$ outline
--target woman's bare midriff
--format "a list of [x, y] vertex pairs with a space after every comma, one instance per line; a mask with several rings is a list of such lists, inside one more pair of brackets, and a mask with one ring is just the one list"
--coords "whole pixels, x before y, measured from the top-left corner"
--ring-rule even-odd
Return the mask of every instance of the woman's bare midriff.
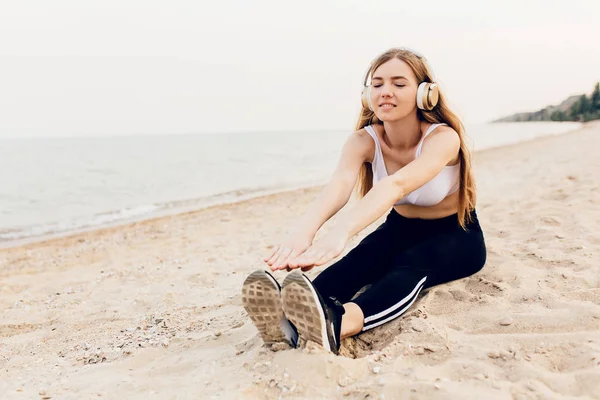
[[407, 218], [436, 219], [447, 217], [458, 212], [458, 190], [452, 194], [448, 196], [441, 202], [433, 206], [418, 206], [409, 204], [405, 204], [394, 206], [394, 209], [401, 215]]

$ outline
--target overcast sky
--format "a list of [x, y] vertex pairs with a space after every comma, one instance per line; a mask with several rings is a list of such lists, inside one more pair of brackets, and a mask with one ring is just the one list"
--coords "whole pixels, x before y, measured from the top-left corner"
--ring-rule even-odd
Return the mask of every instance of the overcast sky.
[[453, 107], [469, 125], [516, 112], [534, 110], [559, 102], [571, 95], [590, 91], [600, 78], [600, 0], [525, 0], [483, 1], [464, 0], [393, 1], [309, 0], [295, 1], [250, 1], [236, 0], [184, 1], [121, 0], [117, 1], [57, 0], [48, 1], [0, 0], [0, 136], [44, 136], [277, 130], [352, 129], [358, 113], [363, 74], [373, 58], [390, 47], [401, 46], [413, 47], [428, 57]]

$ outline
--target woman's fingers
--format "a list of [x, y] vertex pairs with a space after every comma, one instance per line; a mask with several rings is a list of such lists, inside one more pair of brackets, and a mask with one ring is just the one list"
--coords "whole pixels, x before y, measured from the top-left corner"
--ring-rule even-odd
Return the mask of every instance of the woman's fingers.
[[289, 254], [282, 262], [283, 265], [288, 267], [288, 272], [295, 267], [293, 263], [293, 261], [303, 252], [296, 250], [292, 250]]
[[271, 267], [273, 270], [283, 251], [284, 250], [283, 247], [280, 247], [276, 253], [272, 256], [268, 262], [268, 263]]
[[297, 262], [298, 259], [306, 254], [307, 249], [303, 249], [299, 251], [293, 251], [290, 255], [286, 261], [287, 265], [289, 265], [292, 269], [298, 267]]
[[318, 249], [311, 258], [308, 263], [305, 263], [304, 266], [308, 266], [310, 265], [315, 266], [319, 266], [324, 264], [331, 260], [335, 257], [334, 251], [329, 248], [325, 248]]
[[268, 262], [278, 250], [279, 248], [279, 246], [273, 246], [270, 253], [267, 253], [269, 254], [262, 259], [266, 262]]
[[273, 270], [281, 269], [286, 266], [286, 261], [292, 251], [292, 249], [284, 248], [283, 247], [272, 267]]
[[304, 250], [294, 250], [293, 248], [289, 248], [282, 245], [279, 245], [274, 247], [269, 256], [264, 258], [264, 260], [267, 264], [271, 266], [273, 270], [280, 269], [284, 266], [291, 260], [296, 258], [296, 257], [304, 252]]
[[299, 257], [292, 262], [296, 267], [303, 267], [307, 266], [312, 265], [315, 259], [316, 255], [317, 254], [315, 249], [311, 248], [304, 253]]
[[305, 259], [310, 256], [310, 252], [306, 251], [308, 252], [306, 252], [302, 254], [290, 261], [290, 265], [297, 267], [302, 265]]
[[272, 251], [268, 257], [265, 257], [265, 262], [271, 265], [276, 258], [277, 254], [281, 251], [282, 247], [283, 246], [277, 245], [276, 247], [275, 245]]
[[304, 251], [300, 251], [287, 248], [280, 246], [278, 250], [272, 256], [270, 260], [271, 269], [274, 271], [280, 269], [290, 271], [297, 268], [301, 268], [303, 271], [307, 271], [318, 265], [322, 265], [331, 259], [331, 251], [324, 247], [314, 246], [310, 247]]

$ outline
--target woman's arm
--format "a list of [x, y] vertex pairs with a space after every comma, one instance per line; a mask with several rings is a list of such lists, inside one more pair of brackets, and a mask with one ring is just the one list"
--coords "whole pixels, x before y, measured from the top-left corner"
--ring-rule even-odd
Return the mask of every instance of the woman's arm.
[[362, 130], [353, 133], [347, 140], [343, 147], [338, 163], [330, 180], [315, 200], [309, 206], [307, 210], [296, 226], [298, 231], [313, 237], [323, 224], [336, 214], [349, 201], [352, 191], [356, 184], [360, 168], [368, 159], [370, 162], [369, 154], [373, 155], [375, 147], [373, 141], [366, 132]]
[[347, 233], [350, 238], [379, 218], [399, 200], [431, 180], [450, 162], [455, 159], [460, 148], [460, 140], [457, 133], [451, 128], [447, 127], [436, 132], [432, 133], [423, 144], [422, 152], [420, 156], [392, 175], [385, 178], [378, 182], [373, 188], [339, 223], [339, 229]]
[[359, 171], [364, 162], [372, 159], [375, 149], [375, 143], [364, 129], [351, 134], [344, 145], [338, 163], [330, 180], [318, 196], [309, 206], [305, 213], [294, 226], [289, 237], [273, 248], [270, 257], [264, 259], [270, 265], [272, 270], [284, 268], [289, 258], [298, 256], [309, 246], [320, 227], [341, 209], [349, 200], [357, 180]]
[[394, 174], [379, 181], [355, 206], [351, 211], [345, 214], [319, 243], [315, 243], [300, 256], [290, 261], [291, 268], [316, 266], [322, 265], [341, 254], [350, 238], [379, 218], [401, 198], [415, 190], [429, 181], [441, 171], [443, 167], [456, 158], [460, 147], [460, 140], [457, 133], [452, 128], [446, 128], [430, 135], [425, 142], [420, 156]]

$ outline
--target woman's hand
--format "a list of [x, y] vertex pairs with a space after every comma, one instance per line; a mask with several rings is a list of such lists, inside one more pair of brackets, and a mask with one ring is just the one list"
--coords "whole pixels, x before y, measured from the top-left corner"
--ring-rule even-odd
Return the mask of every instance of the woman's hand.
[[315, 266], [320, 266], [332, 260], [340, 255], [344, 250], [347, 243], [350, 238], [346, 231], [339, 229], [334, 229], [328, 233], [321, 239], [316, 242], [307, 250], [298, 256], [288, 261], [290, 269], [300, 268], [304, 271], [307, 271], [311, 269]]
[[264, 260], [270, 267], [272, 271], [285, 269], [290, 270], [288, 263], [290, 260], [300, 255], [311, 246], [313, 237], [309, 235], [301, 234], [296, 233], [289, 236], [289, 237], [279, 244], [274, 246], [269, 256], [265, 257]]

